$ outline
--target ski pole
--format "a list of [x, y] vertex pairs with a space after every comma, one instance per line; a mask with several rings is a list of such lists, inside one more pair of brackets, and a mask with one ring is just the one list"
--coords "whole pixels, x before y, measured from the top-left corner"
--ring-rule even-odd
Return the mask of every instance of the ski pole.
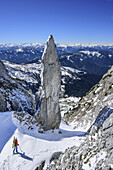
[[20, 146], [19, 144], [20, 151], [23, 152]]
[[23, 152], [19, 144], [20, 151], [24, 153], [22, 154], [25, 154], [25, 152]]

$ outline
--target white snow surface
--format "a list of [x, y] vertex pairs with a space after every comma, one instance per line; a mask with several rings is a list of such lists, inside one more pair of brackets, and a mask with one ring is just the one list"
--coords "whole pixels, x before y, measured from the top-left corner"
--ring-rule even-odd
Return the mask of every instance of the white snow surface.
[[36, 83], [38, 82], [38, 79], [35, 79], [37, 78], [32, 75], [36, 75], [40, 74], [41, 70], [41, 61], [39, 61], [38, 65], [37, 63], [27, 64], [20, 64], [22, 65], [18, 64], [12, 63], [8, 61], [2, 60], [4, 63], [8, 71], [10, 76], [14, 78], [19, 78], [17, 79], [26, 80], [29, 84], [29, 82]]
[[[11, 169], [20, 170], [32, 170], [36, 168], [40, 163], [42, 160], [46, 160], [46, 164], [44, 169], [46, 169], [47, 164], [48, 164], [52, 154], [55, 152], [60, 151], [64, 152], [67, 148], [72, 146], [74, 145], [79, 146], [84, 139], [84, 132], [78, 131], [73, 130], [70, 126], [66, 125], [63, 121], [61, 122], [60, 131], [63, 133], [59, 134], [57, 130], [52, 133], [50, 130], [43, 134], [36, 132], [38, 131], [30, 130], [26, 130], [22, 128], [23, 127], [18, 128], [13, 124], [12, 119], [12, 112], [5, 112], [1, 113], [0, 114], [0, 145], [1, 149], [0, 158], [0, 170], [4, 169], [5, 170], [13, 170]], [[14, 154], [13, 153], [12, 146], [13, 136], [17, 137], [19, 144], [18, 153]]]
[[79, 51], [82, 53], [89, 55], [95, 56], [95, 54], [98, 58], [99, 57], [102, 55], [98, 52], [94, 51]]

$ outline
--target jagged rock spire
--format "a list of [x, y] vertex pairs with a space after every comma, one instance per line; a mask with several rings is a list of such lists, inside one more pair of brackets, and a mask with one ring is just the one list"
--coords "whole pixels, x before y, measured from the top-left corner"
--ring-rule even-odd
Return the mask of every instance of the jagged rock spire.
[[50, 35], [45, 47], [44, 52], [42, 57], [43, 69], [41, 77], [42, 90], [42, 94], [41, 101], [42, 101], [41, 105], [40, 110], [37, 116], [37, 119], [40, 119], [40, 123], [43, 129], [46, 130], [53, 129], [57, 128], [58, 130], [60, 123], [61, 119], [59, 103], [59, 93], [61, 84], [61, 80], [60, 65], [58, 61], [58, 57], [56, 45], [54, 42], [54, 40], [52, 35]]

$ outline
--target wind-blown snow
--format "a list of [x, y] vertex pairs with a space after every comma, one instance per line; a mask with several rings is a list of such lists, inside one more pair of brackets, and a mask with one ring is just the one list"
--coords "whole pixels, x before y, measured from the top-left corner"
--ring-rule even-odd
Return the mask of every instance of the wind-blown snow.
[[[53, 133], [49, 131], [43, 134], [41, 134], [37, 132], [32, 132], [32, 130], [25, 130], [21, 128], [17, 129], [16, 128], [12, 121], [11, 116], [12, 113], [0, 113], [1, 118], [3, 119], [0, 119], [0, 129], [3, 129], [5, 126], [5, 131], [4, 131], [0, 134], [0, 138], [1, 140], [2, 136], [7, 136], [7, 140], [4, 139], [0, 144], [5, 145], [5, 146], [1, 148], [2, 150], [0, 156], [0, 169], [6, 169], [31, 170], [35, 169], [39, 164], [42, 160], [46, 160], [46, 165], [48, 164], [51, 156], [54, 152], [60, 151], [64, 152], [66, 148], [70, 147], [74, 145], [79, 146], [82, 141], [84, 138], [84, 132], [76, 131], [75, 131], [69, 126], [68, 126], [63, 122], [61, 123], [60, 130], [63, 133], [59, 134], [57, 131]], [[18, 138], [19, 146], [19, 153], [13, 155], [12, 152], [12, 144], [13, 138], [14, 136]], [[13, 129], [9, 131], [7, 132], [8, 129]], [[5, 121], [5, 119], [7, 123], [7, 125], [6, 126]], [[6, 118], [5, 115], [7, 116], [7, 120]], [[2, 120], [3, 124], [1, 122]]]

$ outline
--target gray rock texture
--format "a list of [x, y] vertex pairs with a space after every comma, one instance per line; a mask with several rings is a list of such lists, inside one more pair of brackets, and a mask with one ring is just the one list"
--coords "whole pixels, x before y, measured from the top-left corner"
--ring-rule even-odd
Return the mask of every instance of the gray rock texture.
[[59, 103], [59, 93], [61, 85], [61, 80], [60, 65], [58, 61], [58, 57], [56, 45], [54, 42], [53, 36], [51, 35], [48, 40], [46, 44], [44, 52], [42, 58], [43, 67], [41, 77], [42, 90], [41, 95], [41, 99], [39, 100], [43, 101], [41, 103], [40, 110], [37, 115], [37, 120], [39, 121], [40, 119], [40, 123], [42, 127], [44, 130], [55, 129], [55, 128], [58, 129], [61, 121], [61, 117]]
[[82, 128], [88, 130], [95, 121], [100, 111], [105, 107], [113, 109], [113, 65], [108, 71], [102, 78], [98, 84], [97, 84], [83, 97], [81, 99], [75, 106], [72, 110], [68, 111], [65, 115], [64, 118], [68, 123], [72, 123], [73, 124], [75, 129], [79, 127], [81, 130]]
[[34, 170], [43, 170], [45, 165], [45, 160], [41, 161], [40, 165]]
[[56, 170], [60, 169], [65, 170], [65, 169], [82, 170], [108, 170], [113, 169], [113, 112], [105, 121], [102, 126], [97, 133], [95, 131], [95, 134], [86, 136], [86, 138], [84, 142], [78, 147], [74, 146], [70, 148], [67, 149], [64, 154], [60, 155], [59, 159], [54, 161], [53, 159], [52, 163], [47, 168], [47, 170]]
[[0, 93], [0, 111], [1, 111], [5, 112], [7, 109], [5, 100], [3, 95], [1, 91]]
[[71, 112], [66, 115], [65, 116], [69, 123], [71, 121], [76, 124], [74, 125], [77, 127], [90, 127], [85, 139], [83, 143], [78, 147], [74, 146], [70, 148], [67, 149], [64, 154], [60, 156], [58, 160], [52, 162], [47, 168], [49, 170], [55, 170], [59, 169], [66, 170], [64, 169], [87, 170], [108, 170], [113, 169], [113, 66], [103, 77], [101, 81], [95, 86], [93, 87], [89, 93], [80, 100], [78, 104], [73, 110], [73, 112]]
[[1, 60], [0, 62], [0, 78], [3, 77], [9, 76], [8, 75], [8, 73], [3, 62]]

